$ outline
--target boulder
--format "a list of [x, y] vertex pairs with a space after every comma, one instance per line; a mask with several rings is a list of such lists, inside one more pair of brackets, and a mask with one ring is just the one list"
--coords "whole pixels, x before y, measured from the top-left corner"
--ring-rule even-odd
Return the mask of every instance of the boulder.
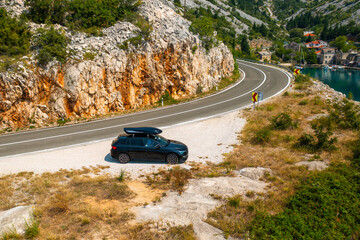
[[0, 212], [0, 235], [1, 237], [4, 233], [9, 232], [15, 231], [19, 234], [25, 233], [24, 232], [24, 230], [26, 226], [25, 222], [29, 223], [31, 222], [32, 206], [18, 206], [11, 209], [4, 211]]

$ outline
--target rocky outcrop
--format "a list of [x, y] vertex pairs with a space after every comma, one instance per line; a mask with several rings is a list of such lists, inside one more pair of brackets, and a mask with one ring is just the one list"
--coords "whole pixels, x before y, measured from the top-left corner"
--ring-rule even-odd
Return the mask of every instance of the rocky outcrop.
[[[208, 51], [204, 49], [198, 37], [189, 32], [190, 22], [180, 16], [173, 10], [158, 0], [146, 0], [141, 7], [140, 11], [144, 18], [152, 23], [153, 27], [150, 40], [136, 46], [122, 47], [125, 41], [137, 35], [138, 28], [129, 22], [119, 22], [110, 28], [104, 29], [102, 37], [89, 37], [82, 33], [73, 33], [62, 27], [71, 41], [69, 48], [72, 53], [72, 58], [62, 66], [55, 62], [50, 63], [45, 69], [37, 67], [32, 57], [23, 59], [16, 72], [0, 72], [0, 129], [13, 128], [35, 124], [40, 126], [62, 118], [74, 118], [87, 117], [136, 108], [156, 103], [166, 90], [175, 98], [179, 98], [195, 94], [200, 87], [205, 91], [216, 85], [222, 77], [230, 76], [234, 63], [232, 55], [228, 48], [222, 43]], [[31, 24], [33, 30], [41, 26]]]
[[14, 233], [23, 234], [26, 224], [31, 225], [31, 219], [33, 210], [33, 206], [18, 206], [11, 209], [4, 211], [0, 212], [0, 236], [3, 236], [3, 234], [10, 233]]

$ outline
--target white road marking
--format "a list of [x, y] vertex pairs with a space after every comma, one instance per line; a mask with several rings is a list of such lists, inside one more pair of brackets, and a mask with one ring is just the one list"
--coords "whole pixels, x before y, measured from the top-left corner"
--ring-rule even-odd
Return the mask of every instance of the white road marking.
[[[1, 159], [11, 157], [20, 156], [37, 153], [53, 151], [61, 149], [69, 148], [98, 142], [113, 139], [113, 138], [108, 138], [75, 144], [59, 147], [30, 152], [19, 154], [5, 156], [0, 158]], [[201, 118], [199, 118], [184, 122], [176, 124], [165, 126], [159, 127], [164, 129], [172, 127], [191, 123], [201, 121], [215, 117], [225, 114], [243, 109], [252, 106], [252, 104], [248, 104], [250, 105], [245, 106], [225, 112]], [[266, 80], [266, 75], [263, 71], [252, 66], [247, 64], [243, 63], [245, 65], [261, 72], [264, 76], [262, 83], [254, 89], [248, 92], [236, 97], [214, 104], [195, 109], [185, 111], [181, 113], [193, 111], [215, 105], [225, 102], [230, 101], [248, 94], [262, 86]], [[285, 87], [275, 94], [269, 97], [264, 99], [264, 101], [278, 95], [288, 87], [290, 83], [290, 75], [284, 70], [275, 67], [263, 65], [267, 67], [276, 69], [284, 73], [288, 78], [288, 82]], [[85, 131], [68, 134], [62, 134], [65, 135], [71, 135], [80, 133], [89, 132], [110, 128], [110, 127], [103, 128]], [[161, 117], [134, 122], [133, 123], [141, 122], [146, 121], [162, 118], [169, 116], [181, 114], [177, 113]], [[63, 135], [57, 135], [57, 136], [42, 138], [31, 140], [34, 141], [43, 140], [51, 138], [61, 137]], [[28, 141], [21, 141], [16, 143], [6, 144], [0, 145], [1, 146], [9, 145], [24, 142], [30, 142]], [[120, 126], [124, 126], [124, 123], [116, 126], [111, 126], [111, 128]], [[245, 71], [244, 76], [240, 82], [245, 78]], [[233, 86], [235, 86], [240, 83], [238, 83]], [[232, 88], [226, 89], [228, 90]], [[217, 93], [218, 94], [221, 92]], [[126, 116], [121, 116], [124, 117]]]
[[[80, 125], [91, 124], [95, 122], [109, 121], [110, 120], [123, 118], [131, 116], [135, 116], [138, 115], [162, 110], [179, 106], [196, 102], [205, 99], [215, 96], [222, 93], [230, 90], [238, 85], [245, 79], [246, 75], [246, 74], [242, 69], [238, 69], [243, 73], [242, 79], [235, 83], [235, 84], [225, 88], [216, 93], [197, 99], [187, 102], [166, 106], [148, 110], [124, 115], [120, 116], [113, 117], [106, 119], [93, 120], [88, 122], [79, 123], [72, 125], [66, 125], [61, 127], [62, 129], [72, 127], [78, 126]], [[37, 132], [48, 131], [58, 127], [51, 127], [49, 128], [39, 129], [35, 129], [27, 131], [15, 133], [12, 133], [8, 135], [4, 135], [0, 137], [3, 137], [18, 135], [25, 134], [30, 134], [34, 132]]]

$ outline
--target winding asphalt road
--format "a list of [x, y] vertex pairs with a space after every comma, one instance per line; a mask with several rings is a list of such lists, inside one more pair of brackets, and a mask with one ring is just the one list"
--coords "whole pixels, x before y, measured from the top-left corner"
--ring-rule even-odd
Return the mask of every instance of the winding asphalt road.
[[277, 94], [284, 90], [290, 84], [290, 79], [289, 74], [277, 68], [242, 61], [238, 61], [238, 64], [243, 73], [242, 79], [235, 85], [216, 94], [200, 99], [182, 104], [165, 107], [112, 118], [73, 125], [35, 130], [11, 134], [7, 134], [0, 136], [0, 157], [4, 157], [9, 156], [52, 149], [115, 137], [122, 132], [124, 127], [134, 127], [145, 126], [164, 127], [216, 116], [239, 109], [251, 105], [251, 92], [256, 91], [264, 92], [264, 100]]

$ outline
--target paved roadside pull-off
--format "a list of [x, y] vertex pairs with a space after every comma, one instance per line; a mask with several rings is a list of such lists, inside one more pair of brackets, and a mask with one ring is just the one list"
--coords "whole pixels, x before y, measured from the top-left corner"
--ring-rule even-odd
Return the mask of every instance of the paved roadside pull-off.
[[132, 209], [136, 214], [137, 221], [160, 221], [166, 225], [169, 224], [176, 226], [193, 224], [194, 230], [200, 240], [223, 240], [224, 238], [221, 230], [214, 227], [204, 222], [207, 217], [207, 213], [220, 204], [220, 201], [213, 198], [210, 194], [223, 197], [233, 196], [238, 194], [245, 195], [247, 191], [263, 192], [268, 183], [257, 180], [255, 180], [242, 176], [236, 177], [224, 177], [214, 178], [192, 179], [187, 186], [185, 191], [180, 195], [176, 192], [169, 191], [160, 203], [151, 204], [144, 207], [136, 207]]

